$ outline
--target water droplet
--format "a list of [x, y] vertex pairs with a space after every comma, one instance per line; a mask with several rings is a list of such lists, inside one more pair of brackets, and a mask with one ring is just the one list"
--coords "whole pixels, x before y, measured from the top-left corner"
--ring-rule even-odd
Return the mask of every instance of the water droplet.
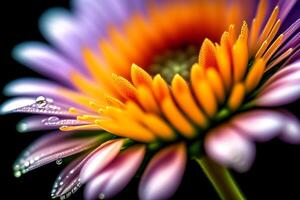
[[31, 164], [27, 161], [28, 162], [25, 162], [24, 166], [27, 167]]
[[59, 120], [59, 118], [55, 116], [52, 116], [48, 118], [47, 121], [50, 122], [55, 122]]
[[17, 131], [23, 133], [21, 132], [26, 132], [26, 131], [28, 127], [26, 123], [19, 123], [17, 126]]
[[19, 170], [20, 169], [20, 165], [16, 164], [14, 167], [14, 170]]
[[59, 184], [61, 187], [63, 184], [62, 180]]
[[59, 165], [61, 165], [63, 161], [62, 159], [58, 159], [57, 161], [56, 159], [56, 164]]
[[104, 193], [100, 193], [98, 197], [98, 198], [102, 200], [106, 198], [105, 197]]
[[47, 105], [47, 101], [45, 97], [44, 96], [40, 96], [36, 98], [36, 104], [37, 104], [39, 108], [44, 107]]
[[16, 178], [20, 177], [22, 173], [20, 172], [22, 171], [16, 171], [14, 174], [14, 175]]

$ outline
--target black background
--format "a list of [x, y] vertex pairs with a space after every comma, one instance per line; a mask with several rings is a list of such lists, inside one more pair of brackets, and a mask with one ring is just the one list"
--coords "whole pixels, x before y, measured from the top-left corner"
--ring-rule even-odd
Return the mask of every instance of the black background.
[[[288, 145], [276, 139], [270, 142], [262, 144], [257, 144], [257, 155], [255, 163], [249, 172], [242, 174], [234, 173], [235, 177], [246, 197], [251, 200], [264, 199], [300, 199], [300, 190], [299, 186], [300, 174], [300, 145]], [[50, 193], [53, 182], [58, 174], [63, 168], [64, 164], [58, 166], [54, 163], [40, 168], [19, 178], [14, 178], [11, 167], [15, 159], [20, 152], [36, 138], [43, 133], [29, 133], [23, 134], [15, 132], [15, 123], [24, 116], [19, 115], [10, 115], [6, 116], [1, 116], [0, 129], [0, 155], [2, 158], [0, 162], [0, 181], [5, 187], [1, 186], [1, 199], [50, 199]], [[0, 60], [1, 64], [0, 73], [0, 89], [9, 81], [18, 77], [31, 76], [39, 76], [39, 75], [22, 66], [11, 59], [11, 49], [17, 44], [23, 41], [31, 40], [44, 41], [38, 30], [38, 18], [47, 8], [52, 7], [61, 6], [68, 7], [70, 3], [66, 0], [16, 0], [7, 2], [4, 6], [3, 2], [0, 8], [3, 22], [0, 31]], [[213, 189], [199, 167], [193, 161], [189, 161], [185, 175], [181, 185], [176, 194], [174, 199], [218, 199]], [[138, 180], [134, 179], [124, 191], [117, 196], [117, 199], [136, 199]], [[73, 196], [69, 199], [82, 199], [82, 189]], [[290, 106], [295, 112], [298, 107], [297, 103]], [[1, 95], [1, 102], [8, 98]]]

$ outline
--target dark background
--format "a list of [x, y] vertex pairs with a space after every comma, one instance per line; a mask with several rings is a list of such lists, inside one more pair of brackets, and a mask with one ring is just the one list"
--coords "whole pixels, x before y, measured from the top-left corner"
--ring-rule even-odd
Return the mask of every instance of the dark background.
[[[234, 173], [235, 177], [246, 197], [251, 200], [264, 199], [300, 199], [299, 183], [300, 177], [300, 145], [288, 145], [276, 139], [270, 142], [257, 145], [257, 155], [255, 163], [249, 172], [242, 174]], [[40, 168], [19, 178], [14, 178], [11, 167], [15, 159], [22, 150], [36, 138], [43, 133], [29, 133], [23, 134], [15, 132], [15, 123], [24, 116], [18, 115], [9, 115], [7, 116], [1, 116], [0, 129], [0, 133], [1, 137], [0, 142], [1, 149], [0, 154], [2, 158], [0, 162], [0, 180], [4, 186], [1, 187], [1, 196], [5, 199], [50, 199], [50, 193], [53, 183], [58, 173], [63, 169], [64, 164], [58, 166], [54, 163]], [[59, 6], [69, 7], [68, 0], [16, 0], [12, 1], [6, 1], [5, 5], [2, 3], [0, 8], [3, 22], [0, 31], [1, 35], [0, 44], [0, 60], [1, 64], [0, 79], [0, 89], [9, 81], [18, 77], [31, 76], [39, 76], [39, 75], [22, 66], [11, 59], [11, 49], [17, 44], [23, 41], [32, 40], [44, 40], [40, 34], [38, 28], [38, 21], [39, 17], [47, 8]], [[185, 175], [181, 185], [176, 195], [176, 199], [218, 199], [212, 187], [195, 162], [189, 161]], [[118, 195], [117, 199], [136, 199], [138, 180], [134, 179], [124, 191]], [[82, 199], [82, 190], [81, 190], [69, 199]], [[290, 106], [295, 112], [298, 107], [297, 103]], [[1, 103], [8, 98], [1, 95]]]

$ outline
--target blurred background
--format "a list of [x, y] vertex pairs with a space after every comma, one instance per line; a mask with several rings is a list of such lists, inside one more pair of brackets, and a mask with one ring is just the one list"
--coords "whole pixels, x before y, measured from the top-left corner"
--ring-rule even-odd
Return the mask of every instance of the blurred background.
[[[255, 163], [249, 172], [241, 174], [237, 173], [233, 174], [248, 199], [300, 199], [300, 193], [298, 179], [300, 182], [300, 145], [288, 145], [276, 139], [264, 144], [257, 144], [257, 155]], [[36, 138], [45, 133], [44, 132], [24, 133], [18, 133], [15, 129], [15, 124], [25, 115], [8, 115], [6, 116], [0, 116], [1, 154], [2, 158], [0, 162], [0, 176], [2, 183], [1, 192], [1, 196], [11, 199], [50, 199], [50, 192], [54, 181], [59, 172], [63, 169], [66, 163], [60, 165], [50, 164], [33, 171], [18, 178], [13, 177], [12, 165], [18, 154]], [[14, 46], [21, 42], [31, 40], [44, 41], [38, 29], [38, 21], [39, 17], [47, 8], [54, 7], [62, 7], [69, 8], [69, 0], [29, 0], [27, 1], [17, 0], [6, 1], [5, 5], [1, 4], [1, 18], [4, 22], [1, 27], [0, 52], [1, 71], [0, 85], [1, 91], [7, 82], [19, 77], [32, 76], [37, 77], [40, 76], [11, 59], [11, 51]], [[174, 199], [202, 199], [213, 200], [218, 198], [210, 184], [200, 169], [195, 162], [189, 160], [182, 183]], [[138, 179], [134, 179], [125, 190], [116, 197], [116, 199], [137, 199], [137, 195]], [[298, 112], [300, 118], [299, 102], [289, 106], [294, 112]], [[82, 199], [82, 190], [79, 190], [75, 195], [70, 197], [70, 199]], [[1, 94], [1, 103], [7, 99]]]

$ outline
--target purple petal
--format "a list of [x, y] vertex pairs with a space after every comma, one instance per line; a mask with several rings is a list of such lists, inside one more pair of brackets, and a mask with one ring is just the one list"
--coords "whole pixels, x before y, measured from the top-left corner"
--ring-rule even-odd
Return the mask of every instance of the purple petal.
[[87, 45], [87, 34], [86, 30], [82, 24], [79, 24], [80, 21], [76, 19], [70, 12], [64, 9], [60, 8], [56, 8], [46, 11], [41, 18], [40, 23], [40, 27], [41, 31], [47, 40], [55, 45], [73, 61], [77, 64], [74, 66], [82, 72], [86, 72], [84, 67], [82, 66], [83, 62], [82, 57], [82, 52], [81, 52], [83, 45]]
[[179, 185], [184, 172], [186, 161], [186, 149], [185, 144], [181, 143], [167, 147], [160, 151], [154, 156], [149, 164], [146, 169], [141, 179], [139, 187], [139, 195], [140, 199], [146, 200], [151, 199], [167, 199], [171, 197], [177, 189]]
[[285, 117], [285, 118], [283, 122], [284, 126], [281, 133], [280, 138], [284, 141], [288, 143], [295, 144], [299, 144], [300, 142], [300, 121], [292, 114], [290, 112], [284, 111], [283, 113]]
[[234, 127], [238, 129], [240, 133], [256, 140], [261, 141], [267, 141], [277, 136], [281, 131], [284, 125], [284, 117], [279, 112], [266, 110], [253, 110], [255, 111], [250, 111], [239, 115], [233, 119], [231, 123]]
[[51, 192], [51, 197], [54, 198], [61, 197], [61, 200], [63, 197], [67, 198], [77, 191], [80, 186], [81, 188], [81, 184], [79, 176], [80, 171], [84, 163], [84, 156], [81, 156], [75, 160], [70, 163], [59, 175], [55, 181]]
[[207, 154], [214, 160], [228, 167], [231, 167], [240, 172], [247, 171], [251, 166], [254, 160], [255, 156], [255, 147], [253, 143], [245, 137], [244, 137], [235, 130], [229, 127], [221, 127], [216, 129], [209, 133], [205, 140], [204, 146]]
[[62, 83], [72, 85], [70, 78], [70, 71], [76, 69], [72, 68], [73, 64], [72, 64], [64, 58], [57, 52], [53, 49], [49, 47], [44, 44], [37, 42], [27, 42], [17, 46], [14, 50], [13, 53], [14, 58], [25, 65], [34, 70], [50, 78], [61, 81]]
[[67, 133], [55, 132], [55, 133], [44, 136], [39, 139], [26, 149], [19, 157], [15, 163], [14, 168], [16, 174], [20, 175], [32, 170], [49, 163], [77, 153], [81, 152], [90, 148], [101, 142], [101, 140], [106, 138], [104, 134], [96, 137], [90, 137], [84, 138], [78, 137], [74, 137], [74, 133]]
[[283, 20], [281, 21], [283, 22], [288, 15], [289, 13], [292, 9], [295, 4], [296, 4], [297, 0], [287, 0], [289, 1], [284, 0], [280, 0], [278, 3], [278, 4], [280, 8], [279, 19]]
[[74, 117], [78, 115], [71, 114], [68, 109], [72, 106], [61, 103], [59, 102], [54, 102], [54, 100], [52, 99], [41, 96], [40, 96], [36, 98], [29, 98], [22, 97], [10, 99], [3, 103], [0, 107], [0, 113], [4, 114], [11, 113], [22, 113], [39, 114], [48, 115], [65, 116]]
[[23, 133], [26, 132], [37, 131], [46, 130], [57, 129], [62, 126], [77, 126], [91, 124], [88, 122], [84, 121], [80, 121], [76, 119], [60, 119], [59, 117], [55, 116], [48, 117], [44, 116], [31, 116], [33, 117], [29, 117], [22, 120], [18, 123], [17, 128], [18, 131]]
[[118, 154], [119, 153], [124, 142], [124, 139], [116, 139], [118, 140], [109, 141], [103, 144], [101, 148], [91, 157], [83, 167], [80, 174], [80, 178], [83, 184], [94, 176], [110, 163]]
[[145, 146], [141, 145], [136, 145], [125, 150], [112, 161], [105, 169], [101, 171], [99, 175], [98, 175], [89, 182], [85, 188], [85, 199], [89, 200], [101, 198], [110, 199], [118, 193], [127, 185], [138, 169], [144, 157], [145, 151]]

